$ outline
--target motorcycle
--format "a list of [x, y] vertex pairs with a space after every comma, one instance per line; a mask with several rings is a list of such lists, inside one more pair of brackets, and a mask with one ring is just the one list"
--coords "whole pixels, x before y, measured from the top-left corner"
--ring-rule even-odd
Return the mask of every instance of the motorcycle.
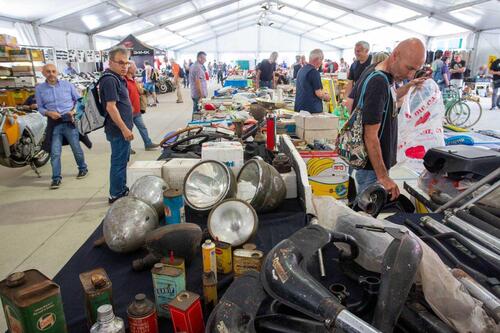
[[11, 168], [17, 168], [29, 165], [40, 178], [38, 168], [46, 164], [50, 158], [50, 154], [42, 150], [42, 146], [47, 125], [47, 119], [39, 113], [35, 111], [22, 111], [12, 107], [0, 107], [0, 165]]
[[169, 77], [163, 74], [159, 76], [159, 81], [155, 82], [156, 90], [159, 94], [162, 94], [175, 91], [175, 87], [173, 83]]

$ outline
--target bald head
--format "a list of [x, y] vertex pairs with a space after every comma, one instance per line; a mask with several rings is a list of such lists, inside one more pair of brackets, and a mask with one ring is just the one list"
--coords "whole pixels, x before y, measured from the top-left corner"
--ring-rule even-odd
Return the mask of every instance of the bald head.
[[401, 81], [405, 79], [413, 80], [416, 71], [420, 69], [425, 62], [426, 54], [425, 46], [421, 40], [417, 38], [411, 38], [403, 41], [398, 44], [387, 60], [389, 72], [391, 73], [396, 81]]
[[42, 73], [43, 75], [46, 79], [49, 84], [54, 84], [57, 82], [57, 78], [58, 72], [57, 67], [53, 64], [47, 64], [42, 67]]

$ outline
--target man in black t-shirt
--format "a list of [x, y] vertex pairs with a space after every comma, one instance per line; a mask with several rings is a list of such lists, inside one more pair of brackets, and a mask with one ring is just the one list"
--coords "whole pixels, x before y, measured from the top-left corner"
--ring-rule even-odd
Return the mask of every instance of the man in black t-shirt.
[[423, 84], [425, 78], [413, 80], [408, 84], [396, 90], [394, 88], [394, 82], [400, 82], [406, 79], [410, 80], [414, 78], [415, 73], [425, 62], [426, 54], [424, 45], [419, 39], [413, 38], [400, 42], [388, 59], [369, 67], [364, 71], [353, 89], [354, 105], [359, 101], [363, 84], [368, 75], [374, 71], [380, 71], [387, 78], [388, 84], [383, 75], [376, 75], [368, 81], [364, 97], [364, 105], [362, 109], [362, 114], [364, 129], [364, 141], [369, 160], [365, 168], [354, 171], [353, 176], [355, 180], [358, 195], [369, 186], [378, 181], [388, 192], [394, 201], [399, 195], [399, 189], [397, 185], [389, 176], [389, 169], [396, 164], [397, 144], [397, 112], [396, 101], [405, 95], [411, 86]]
[[345, 95], [349, 96], [351, 91], [355, 84], [359, 79], [364, 70], [370, 65], [372, 60], [369, 54], [370, 46], [368, 42], [364, 41], [358, 41], [355, 45], [354, 49], [356, 60], [350, 67], [348, 75], [348, 83], [345, 88], [346, 90]]
[[497, 108], [497, 107], [500, 108], [500, 98], [498, 98], [498, 94], [500, 87], [500, 58], [498, 58], [490, 65], [489, 72], [489, 73], [493, 75], [493, 84], [492, 105], [490, 109], [491, 110], [493, 110]]
[[460, 54], [455, 54], [454, 59], [451, 63], [450, 68], [451, 77], [450, 82], [451, 85], [457, 88], [462, 88], [463, 85], [464, 73], [466, 69], [466, 63], [463, 59], [462, 61]]
[[276, 61], [278, 57], [278, 52], [272, 52], [269, 59], [265, 59], [260, 62], [257, 66], [256, 71], [257, 69], [256, 76], [256, 89], [259, 89], [260, 87], [275, 88], [275, 77], [274, 73], [276, 70]]
[[299, 55], [296, 56], [296, 61], [293, 65], [293, 79], [294, 81], [297, 77], [298, 72], [303, 66], [303, 64], [301, 62], [301, 56]]

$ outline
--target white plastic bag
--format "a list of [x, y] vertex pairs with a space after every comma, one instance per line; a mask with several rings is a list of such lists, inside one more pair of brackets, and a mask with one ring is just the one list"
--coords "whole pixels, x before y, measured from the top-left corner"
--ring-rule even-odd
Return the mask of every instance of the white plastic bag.
[[397, 158], [398, 164], [419, 172], [423, 170], [423, 157], [428, 150], [434, 147], [444, 146], [443, 122], [445, 111], [441, 93], [438, 86], [433, 80], [430, 79], [425, 81], [420, 89], [411, 88], [405, 98], [398, 117], [398, 147]]

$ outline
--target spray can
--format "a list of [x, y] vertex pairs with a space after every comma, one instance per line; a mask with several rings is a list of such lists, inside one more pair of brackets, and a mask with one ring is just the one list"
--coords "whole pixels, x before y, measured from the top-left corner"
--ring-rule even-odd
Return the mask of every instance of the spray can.
[[66, 325], [60, 293], [59, 286], [37, 270], [32, 269], [22, 272], [11, 273], [6, 279], [0, 282], [0, 296], [9, 332], [14, 333], [67, 333]]
[[152, 274], [155, 298], [158, 316], [168, 318], [170, 315], [168, 307], [169, 302], [176, 297], [178, 293], [185, 290], [185, 276], [182, 270], [172, 267], [167, 266], [161, 263], [156, 263], [152, 270]]
[[89, 327], [93, 325], [97, 320], [97, 310], [101, 305], [108, 304], [113, 304], [112, 299], [112, 284], [106, 272], [103, 268], [95, 268], [97, 269], [82, 273], [79, 276], [85, 295], [85, 305], [87, 320]]
[[177, 189], [169, 189], [163, 193], [163, 197], [165, 216], [165, 221], [166, 225], [171, 224], [185, 223], [185, 211], [183, 195], [181, 190]]
[[205, 327], [203, 319], [203, 314], [199, 295], [195, 293], [187, 291], [179, 293], [175, 299], [170, 302], [169, 307], [171, 315], [174, 332], [179, 333], [183, 332], [190, 333], [201, 333], [205, 332]]
[[217, 281], [217, 270], [215, 244], [210, 240], [208, 238], [202, 246], [203, 271], [205, 273], [213, 272], [214, 274], [215, 281]]
[[127, 314], [129, 325], [130, 333], [158, 333], [158, 329], [157, 314], [155, 306], [149, 299], [147, 299], [145, 294], [137, 294], [134, 301], [128, 306], [127, 310]]
[[267, 150], [271, 151], [275, 151], [276, 149], [276, 115], [273, 113], [268, 113], [266, 117], [266, 125], [267, 131], [266, 146]]
[[223, 242], [216, 242], [216, 255], [217, 273], [228, 274], [232, 272], [232, 253], [231, 244]]
[[218, 301], [217, 296], [217, 283], [214, 272], [204, 272], [202, 280], [203, 280], [203, 289], [205, 309], [209, 314], [216, 305]]

